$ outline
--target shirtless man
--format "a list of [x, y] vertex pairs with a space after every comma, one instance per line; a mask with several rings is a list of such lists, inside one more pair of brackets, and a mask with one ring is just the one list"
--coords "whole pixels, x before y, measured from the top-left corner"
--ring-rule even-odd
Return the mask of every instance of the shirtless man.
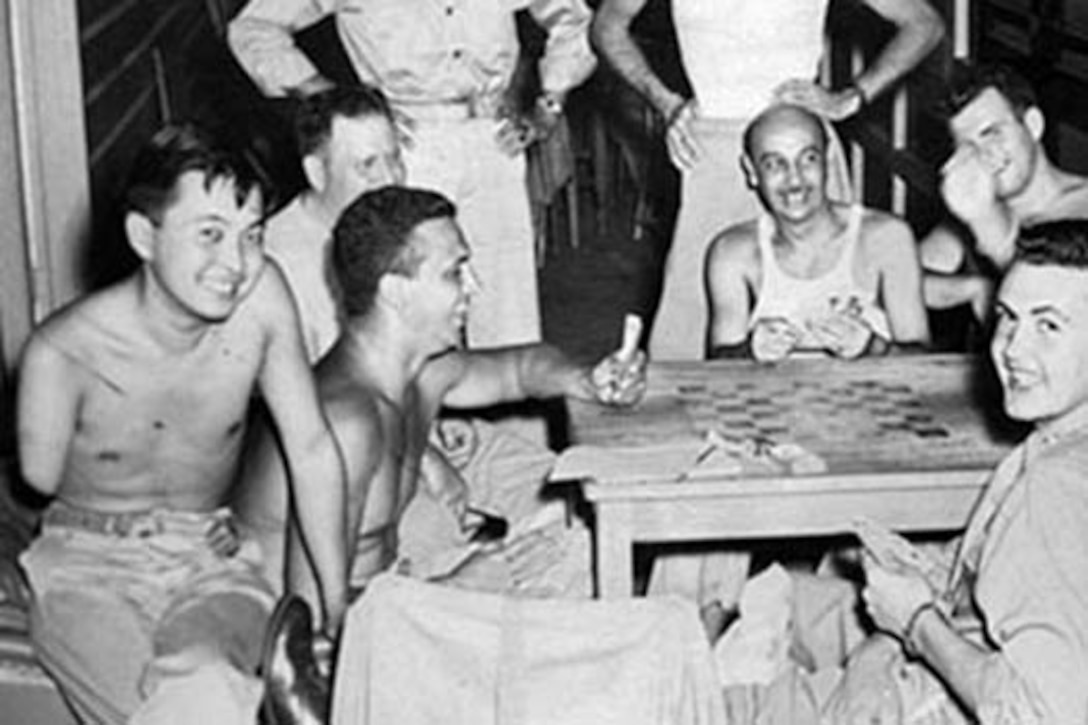
[[404, 182], [405, 170], [396, 133], [387, 103], [379, 91], [362, 85], [336, 87], [318, 92], [301, 100], [295, 119], [295, 135], [304, 173], [309, 186], [268, 220], [264, 234], [266, 253], [280, 265], [296, 302], [308, 357], [314, 363], [331, 348], [340, 333], [335, 300], [329, 285], [327, 264], [333, 226], [343, 209], [360, 194], [383, 185]]
[[[319, 393], [344, 457], [348, 480], [350, 530], [356, 532], [350, 584], [359, 589], [375, 574], [393, 565], [414, 576], [483, 589], [535, 594], [550, 593], [534, 587], [566, 553], [564, 537], [553, 527], [530, 527], [519, 536], [517, 521], [504, 541], [483, 547], [470, 541], [474, 532], [466, 507], [466, 486], [444, 455], [428, 441], [440, 408], [475, 409], [510, 401], [566, 395], [620, 405], [636, 402], [644, 388], [644, 355], [629, 345], [591, 369], [575, 364], [553, 346], [538, 344], [484, 351], [463, 350], [464, 327], [476, 282], [469, 264], [470, 250], [455, 219], [454, 205], [438, 193], [394, 186], [366, 193], [347, 208], [334, 229], [333, 265], [342, 291], [346, 321], [341, 339], [316, 368]], [[272, 438], [267, 435], [257, 446], [247, 470], [240, 505], [254, 519], [264, 518], [268, 550], [276, 551], [285, 509], [279, 479], [283, 472]], [[289, 536], [287, 571], [296, 591], [304, 591], [308, 575], [298, 542]], [[543, 589], [561, 584], [553, 579]]]
[[332, 629], [341, 621], [346, 595], [343, 470], [305, 360], [294, 307], [278, 268], [265, 264], [262, 249], [263, 199], [253, 168], [193, 126], [170, 126], [157, 133], [136, 158], [125, 195], [127, 240], [142, 263], [134, 274], [55, 313], [31, 336], [23, 355], [17, 408], [20, 462], [25, 481], [54, 500], [44, 513], [41, 533], [21, 559], [35, 593], [31, 630], [44, 662], [83, 721], [101, 723], [204, 722], [254, 722], [261, 689], [253, 673], [273, 595], [260, 576], [257, 544], [239, 540], [224, 502], [234, 479], [253, 393], [259, 388], [282, 437], [305, 542], [316, 564], [326, 619]]
[[743, 165], [749, 181], [764, 206], [766, 215], [729, 227], [712, 242], [707, 254], [705, 279], [711, 315], [707, 338], [709, 357], [751, 357], [763, 361], [777, 361], [795, 352], [814, 352], [849, 358], [898, 346], [926, 345], [930, 339], [922, 297], [921, 276], [913, 236], [907, 224], [883, 212], [829, 201], [826, 192], [826, 135], [817, 115], [799, 106], [776, 104], [756, 117], [746, 131]]
[[964, 66], [954, 81], [949, 103], [951, 115], [949, 125], [956, 148], [942, 170], [941, 193], [949, 209], [973, 237], [974, 245], [945, 225], [938, 226], [921, 244], [921, 261], [926, 272], [925, 291], [927, 305], [937, 310], [969, 303], [979, 321], [986, 318], [994, 282], [1012, 261], [1018, 229], [1051, 220], [1088, 217], [1088, 178], [1063, 171], [1049, 159], [1042, 144], [1046, 121], [1028, 82], [1006, 67]]

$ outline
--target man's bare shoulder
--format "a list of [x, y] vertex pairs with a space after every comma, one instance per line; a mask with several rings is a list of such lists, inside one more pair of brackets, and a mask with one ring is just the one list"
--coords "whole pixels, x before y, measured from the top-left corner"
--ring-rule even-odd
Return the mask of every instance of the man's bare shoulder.
[[357, 445], [380, 446], [384, 438], [384, 423], [381, 398], [372, 386], [347, 376], [321, 371], [317, 376], [318, 394], [327, 419], [340, 444], [347, 449], [356, 450]]
[[724, 268], [749, 273], [759, 269], [758, 223], [753, 219], [730, 226], [719, 233], [710, 243], [707, 253], [707, 265], [713, 269]]
[[859, 244], [870, 258], [879, 259], [899, 256], [905, 248], [914, 248], [914, 235], [909, 225], [900, 217], [878, 209], [865, 208], [862, 215]]
[[128, 280], [75, 300], [55, 311], [32, 333], [27, 345], [28, 352], [40, 352], [48, 350], [65, 357], [74, 362], [90, 363], [104, 354], [125, 346], [135, 333], [135, 308], [134, 297]]
[[1063, 192], [1052, 207], [1046, 210], [1043, 221], [1062, 219], [1079, 219], [1088, 218], [1088, 177], [1068, 174], [1065, 181]]

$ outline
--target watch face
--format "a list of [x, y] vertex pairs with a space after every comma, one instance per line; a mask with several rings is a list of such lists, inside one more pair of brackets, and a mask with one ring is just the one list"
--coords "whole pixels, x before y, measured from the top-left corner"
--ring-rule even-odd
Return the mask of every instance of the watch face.
[[539, 103], [542, 108], [549, 113], [556, 115], [563, 113], [563, 104], [557, 97], [550, 95], [544, 95], [539, 98]]

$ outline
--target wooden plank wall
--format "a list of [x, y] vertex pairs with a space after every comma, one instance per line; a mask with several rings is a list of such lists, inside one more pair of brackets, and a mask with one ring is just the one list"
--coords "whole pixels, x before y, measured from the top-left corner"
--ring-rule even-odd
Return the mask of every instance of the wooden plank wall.
[[116, 195], [137, 149], [164, 122], [188, 118], [242, 134], [259, 97], [233, 61], [223, 39], [223, 27], [242, 0], [79, 0], [78, 5], [94, 230], [82, 265], [90, 288], [96, 287], [121, 277], [132, 269], [135, 262], [123, 239]]

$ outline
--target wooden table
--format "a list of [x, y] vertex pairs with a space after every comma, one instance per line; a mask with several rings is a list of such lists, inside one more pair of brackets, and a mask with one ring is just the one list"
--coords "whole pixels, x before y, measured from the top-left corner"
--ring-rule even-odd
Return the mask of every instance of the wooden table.
[[832, 360], [789, 361], [772, 367], [732, 361], [651, 364], [648, 395], [636, 408], [620, 410], [572, 402], [570, 408], [572, 442], [600, 460], [675, 441], [689, 449], [714, 425], [734, 436], [797, 443], [822, 458], [828, 470], [820, 475], [791, 475], [780, 470], [707, 479], [678, 475], [644, 474], [603, 464], [582, 486], [596, 513], [597, 591], [601, 597], [630, 596], [633, 586], [633, 543], [784, 538], [845, 533], [854, 517], [867, 516], [899, 531], [947, 531], [961, 528], [988, 474], [1019, 434], [1000, 414], [1000, 390], [981, 360], [966, 356], [928, 355], [869, 359], [847, 362]]

